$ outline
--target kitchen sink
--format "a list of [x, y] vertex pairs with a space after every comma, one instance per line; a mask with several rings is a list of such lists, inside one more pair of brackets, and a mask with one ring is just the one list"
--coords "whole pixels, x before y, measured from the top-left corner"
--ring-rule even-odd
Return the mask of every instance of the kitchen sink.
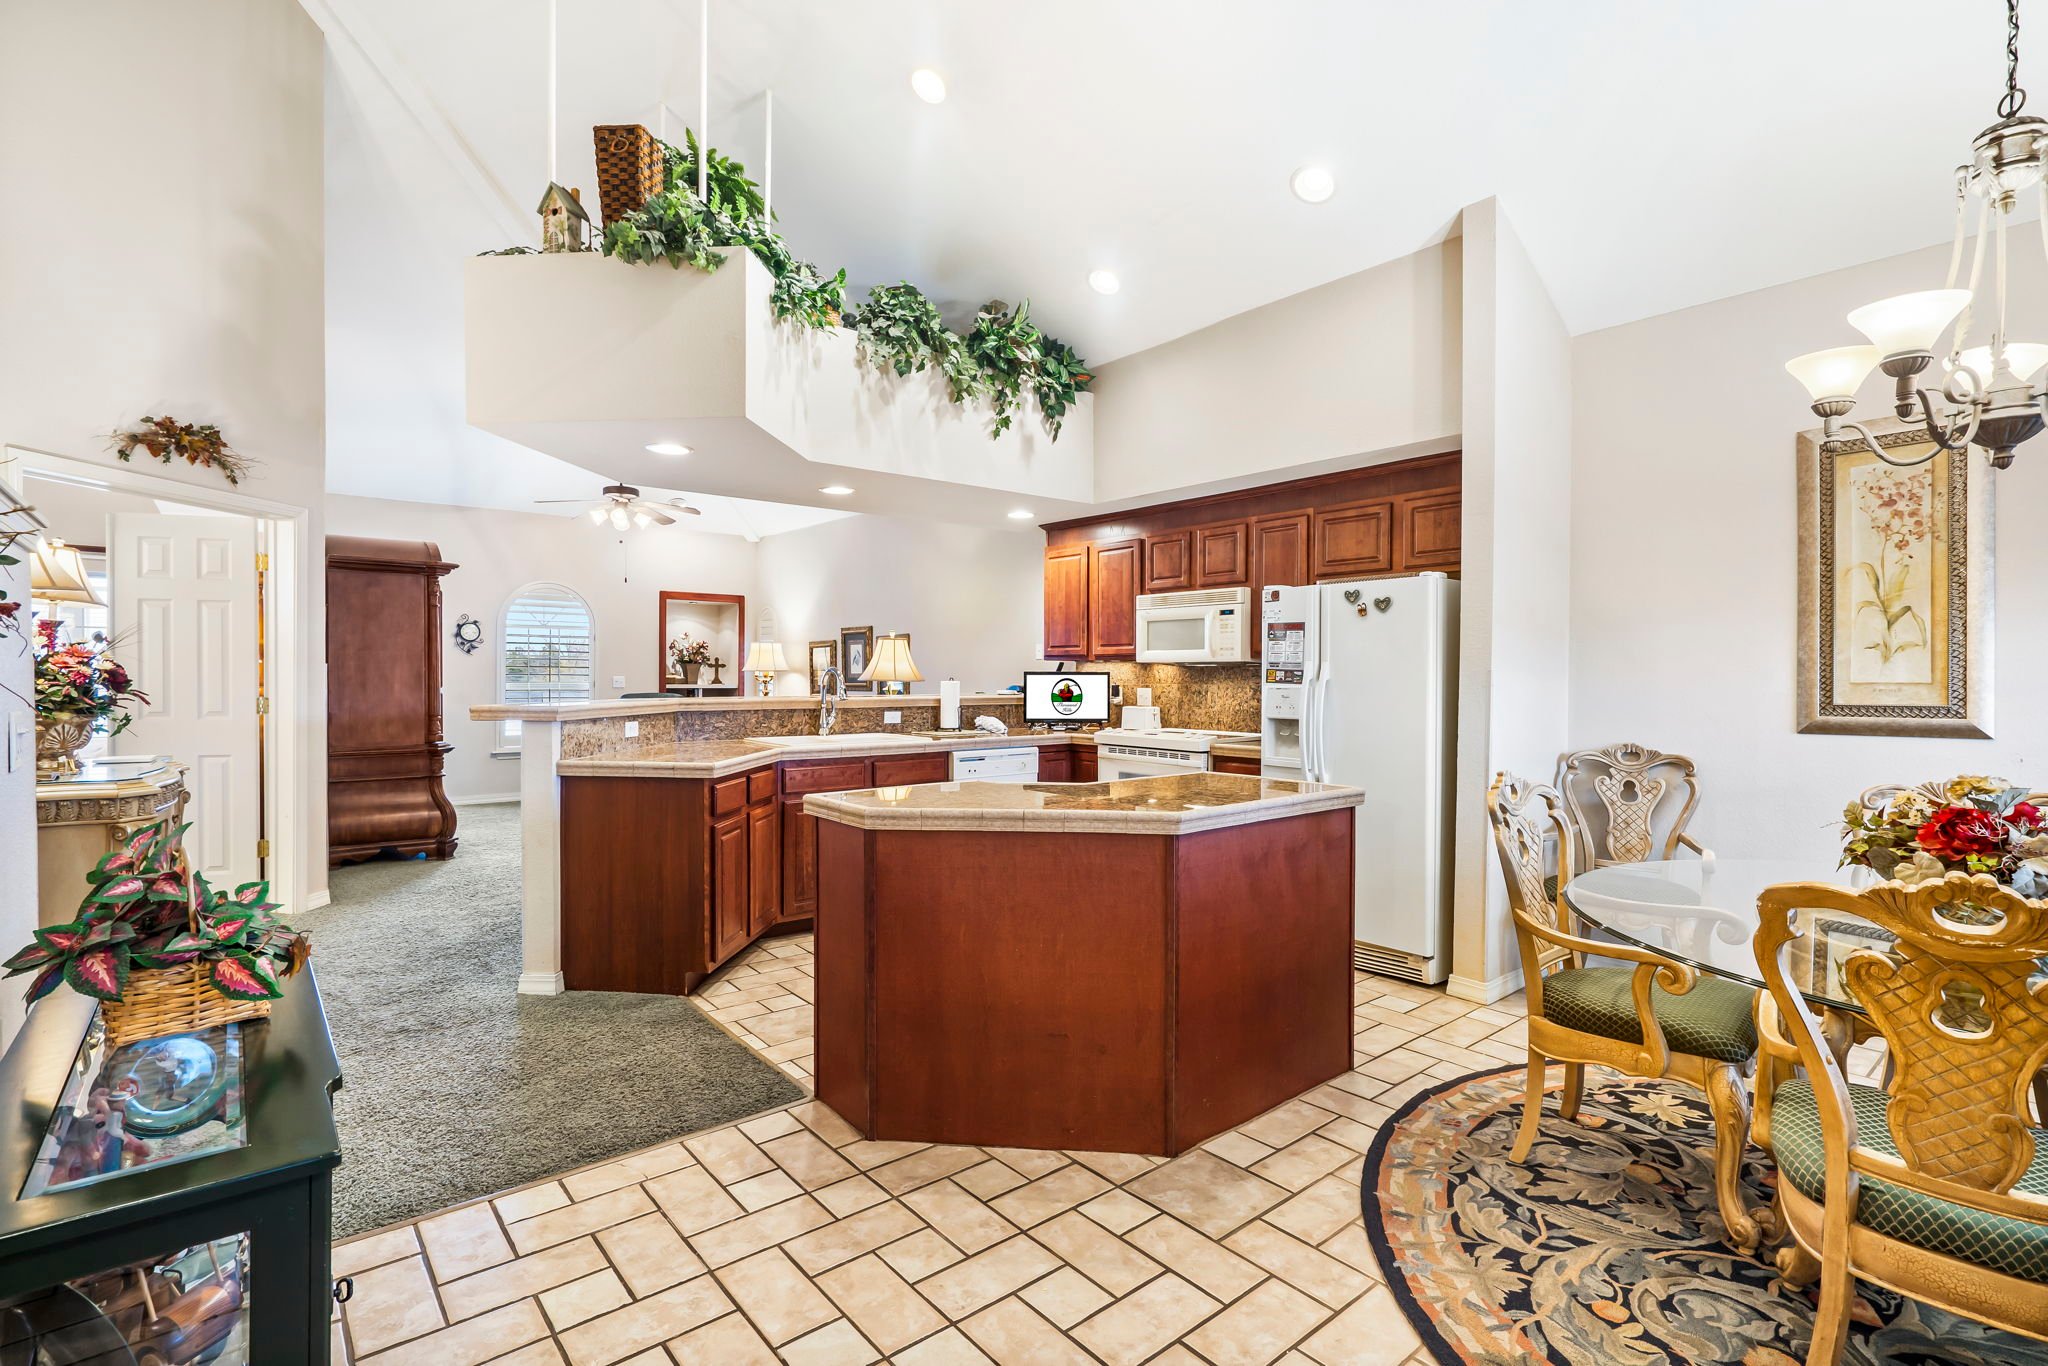
[[807, 748], [824, 749], [866, 747], [919, 747], [930, 743], [921, 736], [896, 733], [842, 733], [830, 735], [798, 735], [747, 737], [746, 744], [761, 748]]

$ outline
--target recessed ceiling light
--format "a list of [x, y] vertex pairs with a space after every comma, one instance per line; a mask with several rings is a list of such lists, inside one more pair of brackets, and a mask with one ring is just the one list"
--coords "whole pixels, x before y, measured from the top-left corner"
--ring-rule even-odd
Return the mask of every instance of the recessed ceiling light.
[[1293, 173], [1290, 184], [1294, 194], [1303, 201], [1310, 203], [1322, 203], [1333, 196], [1335, 188], [1334, 174], [1323, 166], [1309, 165], [1298, 169]]
[[1024, 509], [1016, 509], [1011, 511], [1006, 515], [1013, 520], [1030, 520], [1034, 515], [1030, 510]]
[[850, 487], [840, 485], [822, 486], [818, 491], [823, 494], [831, 496], [845, 496], [850, 495], [855, 491]]
[[911, 74], [910, 83], [913, 90], [921, 100], [931, 104], [939, 104], [946, 98], [947, 90], [945, 79], [936, 71], [929, 68], [919, 68]]
[[647, 444], [645, 448], [648, 452], [665, 456], [682, 456], [690, 453], [691, 448], [678, 442], [670, 441], [659, 441]]
[[1106, 295], [1116, 294], [1120, 288], [1120, 279], [1115, 272], [1105, 269], [1097, 269], [1090, 272], [1088, 279], [1089, 285], [1095, 292]]

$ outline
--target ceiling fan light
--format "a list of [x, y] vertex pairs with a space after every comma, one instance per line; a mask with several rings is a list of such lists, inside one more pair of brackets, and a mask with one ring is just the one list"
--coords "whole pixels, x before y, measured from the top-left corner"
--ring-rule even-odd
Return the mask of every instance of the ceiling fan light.
[[1802, 355], [1786, 363], [1786, 370], [1805, 387], [1815, 403], [1852, 397], [1884, 356], [1879, 347], [1866, 345], [1833, 348]]
[[590, 509], [588, 514], [593, 524], [602, 525], [607, 517], [607, 509], [601, 506]]
[[634, 525], [643, 529], [652, 525], [655, 520], [643, 511], [639, 511], [633, 514]]
[[627, 530], [630, 524], [630, 519], [624, 507], [615, 503], [609, 510], [609, 519], [614, 528], [621, 531]]
[[1972, 298], [1969, 289], [1942, 289], [1912, 292], [1884, 299], [1849, 312], [1847, 322], [1865, 334], [1884, 357], [1932, 351], [1936, 340]]

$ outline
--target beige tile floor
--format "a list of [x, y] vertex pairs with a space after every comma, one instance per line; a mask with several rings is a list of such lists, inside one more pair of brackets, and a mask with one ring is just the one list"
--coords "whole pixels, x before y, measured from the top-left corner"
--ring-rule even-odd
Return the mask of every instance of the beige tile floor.
[[[864, 1141], [827, 1108], [811, 1100], [337, 1246], [334, 1274], [354, 1277], [355, 1293], [338, 1323], [336, 1357], [369, 1366], [739, 1366], [753, 1362], [827, 1366], [1058, 1363], [1342, 1366], [1423, 1362], [1416, 1340], [1380, 1279], [1358, 1215], [1362, 1155], [1391, 1109], [1434, 1082], [1524, 1058], [1520, 998], [1482, 1009], [1406, 984], [1361, 974], [1355, 982], [1355, 1069], [1175, 1160], [1100, 1153], [978, 1148]], [[700, 1004], [750, 1047], [809, 1083], [813, 957], [808, 936], [759, 943], [701, 991]]]

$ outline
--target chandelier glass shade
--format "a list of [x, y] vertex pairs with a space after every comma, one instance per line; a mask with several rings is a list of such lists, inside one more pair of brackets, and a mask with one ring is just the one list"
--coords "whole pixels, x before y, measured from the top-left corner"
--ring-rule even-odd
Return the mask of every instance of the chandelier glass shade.
[[[1785, 368], [1806, 388], [1827, 440], [1849, 440], [1892, 465], [1916, 465], [1933, 458], [1935, 449], [1914, 458], [1895, 458], [1861, 422], [1850, 421], [1858, 391], [1875, 368], [1893, 380], [1893, 411], [1900, 420], [1920, 427], [1936, 450], [1961, 451], [1973, 444], [1984, 449], [1996, 469], [2012, 464], [2015, 448], [2048, 426], [2048, 398], [2033, 382], [2048, 364], [2048, 344], [2012, 340], [2007, 331], [2009, 219], [2024, 197], [2039, 211], [2040, 250], [2048, 257], [2048, 120], [2020, 114], [2027, 95], [2017, 84], [2018, 0], [2008, 0], [2007, 80], [1997, 122], [1977, 135], [1970, 160], [1955, 171], [1956, 227], [1945, 287], [1897, 295], [1854, 310], [1846, 318], [1871, 344], [1837, 347], [1796, 357]], [[1923, 378], [1939, 352], [1944, 358], [1937, 389]], [[1987, 342], [1968, 345], [1981, 323]]]

